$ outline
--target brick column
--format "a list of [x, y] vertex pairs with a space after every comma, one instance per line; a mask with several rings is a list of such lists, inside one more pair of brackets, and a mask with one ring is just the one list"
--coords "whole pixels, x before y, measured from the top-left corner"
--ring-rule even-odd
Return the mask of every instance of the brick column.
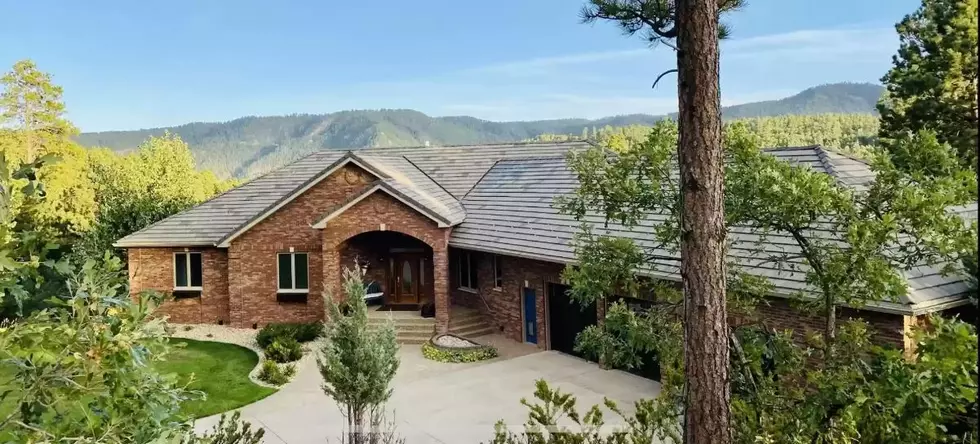
[[242, 254], [237, 247], [234, 245], [228, 249], [228, 264], [227, 262], [229, 305], [229, 323], [232, 327], [241, 328], [246, 328], [245, 319], [244, 296], [241, 269], [241, 258]]
[[442, 334], [447, 333], [449, 329], [450, 317], [449, 284], [449, 270], [448, 247], [444, 242], [440, 248], [433, 248], [432, 269], [433, 267], [433, 293], [436, 315], [436, 321], [437, 333]]
[[340, 249], [343, 248], [344, 243], [335, 244], [324, 238], [322, 256], [323, 298], [331, 297], [334, 302], [338, 303], [344, 300], [345, 296], [342, 292], [342, 288], [341, 281], [342, 277], [340, 259]]

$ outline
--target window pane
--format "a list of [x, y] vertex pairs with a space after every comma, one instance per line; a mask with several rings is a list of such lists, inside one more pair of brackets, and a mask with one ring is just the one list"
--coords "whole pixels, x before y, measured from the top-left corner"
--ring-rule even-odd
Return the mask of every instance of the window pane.
[[477, 269], [478, 261], [472, 260], [474, 259], [471, 254], [468, 261], [469, 265], [469, 272], [470, 276], [469, 285], [470, 288], [477, 288]]
[[187, 264], [187, 255], [184, 253], [178, 253], [174, 255], [175, 278], [175, 287], [188, 287]]
[[280, 289], [293, 289], [292, 281], [291, 260], [291, 254], [278, 254], [279, 286]]
[[419, 259], [419, 276], [420, 292], [421, 290], [425, 285], [426, 276], [425, 271], [425, 259], [421, 259], [420, 261]]
[[464, 265], [464, 261], [467, 255], [460, 253], [457, 258], [456, 265], [457, 263], [457, 285], [460, 287], [465, 287], [464, 270], [465, 270]]
[[202, 287], [202, 254], [198, 253], [189, 253], [190, 263], [190, 281], [192, 287]]
[[502, 271], [502, 261], [500, 255], [494, 255], [494, 277], [495, 281], [494, 285], [498, 288], [502, 287], [503, 280]]
[[404, 294], [412, 294], [413, 282], [412, 265], [410, 260], [405, 260], [402, 266], [401, 287], [400, 291]]
[[295, 254], [296, 278], [296, 282], [295, 289], [309, 289], [308, 280], [308, 255], [304, 253], [302, 254]]

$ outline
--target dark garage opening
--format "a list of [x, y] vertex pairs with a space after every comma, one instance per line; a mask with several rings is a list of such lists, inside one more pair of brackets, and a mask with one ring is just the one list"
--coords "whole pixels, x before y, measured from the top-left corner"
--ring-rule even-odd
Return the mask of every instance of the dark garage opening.
[[584, 358], [581, 354], [574, 351], [575, 339], [576, 335], [587, 327], [597, 323], [597, 312], [595, 303], [585, 308], [577, 302], [572, 301], [566, 293], [569, 289], [568, 286], [557, 284], [548, 284], [549, 334], [551, 349]]
[[[566, 292], [570, 287], [559, 284], [548, 284], [549, 330], [551, 349], [586, 359], [586, 357], [574, 350], [576, 336], [587, 327], [597, 323], [597, 312], [595, 303], [585, 308], [570, 299]], [[643, 363], [640, 368], [625, 370], [631, 373], [653, 380], [659, 381], [661, 376], [658, 361], [655, 354], [646, 352], [641, 359]], [[623, 300], [632, 310], [639, 311], [650, 308], [651, 302], [630, 298], [613, 298]]]

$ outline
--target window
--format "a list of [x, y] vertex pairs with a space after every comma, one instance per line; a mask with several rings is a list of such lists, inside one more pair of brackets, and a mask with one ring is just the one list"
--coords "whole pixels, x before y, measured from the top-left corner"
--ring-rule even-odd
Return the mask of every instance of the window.
[[202, 290], [202, 258], [200, 252], [176, 252], [174, 255], [174, 290]]
[[308, 253], [278, 253], [278, 289], [279, 293], [308, 293], [309, 289], [308, 274]]
[[503, 276], [502, 257], [499, 255], [493, 255], [493, 262], [494, 284], [494, 289], [501, 289], [503, 285]]
[[458, 257], [457, 265], [458, 271], [458, 284], [461, 288], [473, 290], [477, 289], [477, 264], [473, 254], [469, 252], [461, 252]]

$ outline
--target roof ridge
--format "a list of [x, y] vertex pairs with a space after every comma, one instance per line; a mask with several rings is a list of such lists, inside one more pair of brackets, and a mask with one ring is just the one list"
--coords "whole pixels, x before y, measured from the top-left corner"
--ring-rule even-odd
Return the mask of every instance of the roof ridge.
[[[263, 219], [265, 214], [270, 210], [293, 198], [293, 196], [311, 184], [319, 180], [324, 173], [336, 167], [349, 159], [354, 159], [353, 153], [348, 150], [334, 162], [322, 169], [298, 186], [291, 190], [271, 204], [266, 206], [255, 215], [236, 227], [230, 232], [219, 239], [214, 245], [220, 245], [230, 240], [231, 237], [236, 237], [242, 229], [248, 226], [257, 220]], [[285, 167], [275, 170], [279, 171], [286, 168]]]
[[413, 162], [407, 156], [403, 155], [399, 157], [401, 157], [420, 172], [427, 178], [438, 186], [440, 189], [459, 203], [459, 199], [451, 193], [441, 184], [416, 164]]
[[494, 161], [494, 162], [467, 191], [464, 195], [460, 201], [465, 200], [468, 195], [484, 180], [491, 170], [492, 170], [501, 162], [500, 158]]
[[828, 151], [819, 145], [813, 145], [812, 148], [816, 153], [819, 160], [826, 170], [829, 175], [834, 178], [839, 182], [840, 176], [835, 165], [833, 163], [831, 159], [829, 158]]

